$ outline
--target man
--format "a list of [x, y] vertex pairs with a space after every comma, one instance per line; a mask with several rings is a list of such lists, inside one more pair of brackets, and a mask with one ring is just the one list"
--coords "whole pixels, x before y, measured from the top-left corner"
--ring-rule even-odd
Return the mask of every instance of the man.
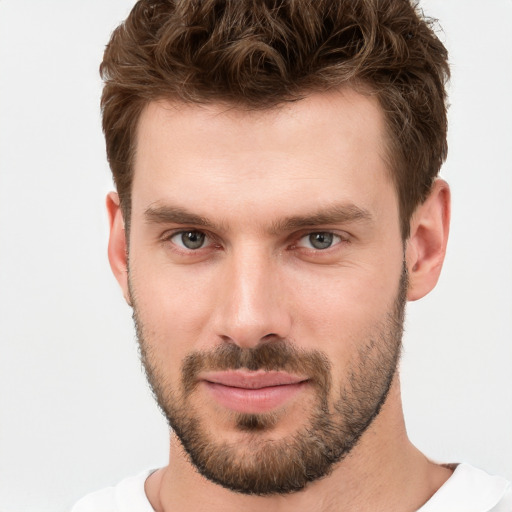
[[512, 490], [507, 482], [465, 465], [440, 465], [430, 461], [408, 441], [403, 419], [398, 372], [405, 302], [426, 296], [437, 282], [445, 254], [450, 212], [449, 187], [437, 175], [446, 155], [445, 83], [449, 74], [446, 49], [407, 0], [173, 2], [141, 0], [111, 38], [101, 67], [105, 85], [102, 102], [107, 152], [117, 188], [107, 199], [111, 230], [108, 259], [133, 313], [143, 362], [153, 392], [172, 429], [169, 464], [84, 498], [73, 510], [134, 511], [254, 510], [371, 511], [512, 510]]

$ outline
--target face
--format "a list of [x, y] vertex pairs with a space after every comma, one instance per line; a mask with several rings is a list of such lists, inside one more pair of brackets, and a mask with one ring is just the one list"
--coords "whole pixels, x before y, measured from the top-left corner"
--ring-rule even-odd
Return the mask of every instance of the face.
[[176, 435], [201, 473], [213, 481], [239, 492], [262, 494], [291, 492], [328, 473], [354, 446], [377, 415], [388, 392], [400, 352], [406, 280], [396, 194], [385, 160], [384, 130], [381, 112], [373, 99], [349, 90], [330, 94], [319, 94], [268, 112], [244, 112], [221, 106], [185, 106], [162, 102], [149, 104], [140, 120], [135, 161], [129, 247], [129, 277], [124, 286], [132, 304], [144, 364], [155, 395]]

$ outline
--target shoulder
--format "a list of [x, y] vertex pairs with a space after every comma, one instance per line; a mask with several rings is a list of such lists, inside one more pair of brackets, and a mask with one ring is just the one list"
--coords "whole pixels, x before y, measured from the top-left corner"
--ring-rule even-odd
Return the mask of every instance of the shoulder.
[[144, 492], [144, 484], [148, 476], [155, 470], [145, 470], [139, 474], [125, 479], [115, 486], [110, 487], [88, 494], [77, 502], [70, 512], [154, 512]]
[[119, 510], [116, 505], [115, 501], [115, 487], [110, 487], [88, 494], [77, 502], [72, 509], [71, 512], [116, 512]]
[[454, 473], [436, 493], [418, 512], [440, 512], [448, 510], [452, 512], [512, 512], [512, 488], [511, 483], [502, 477], [489, 474], [468, 464], [463, 463], [456, 466]]

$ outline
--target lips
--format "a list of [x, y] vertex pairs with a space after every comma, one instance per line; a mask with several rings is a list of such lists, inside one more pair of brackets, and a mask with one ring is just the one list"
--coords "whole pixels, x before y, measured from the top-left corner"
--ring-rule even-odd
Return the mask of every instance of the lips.
[[202, 379], [209, 382], [231, 387], [250, 389], [256, 389], [275, 386], [296, 384], [307, 380], [307, 378], [290, 374], [285, 372], [275, 371], [265, 371], [261, 370], [255, 371], [250, 371], [232, 370], [234, 371], [214, 372], [206, 372], [201, 375]]
[[297, 395], [307, 385], [308, 379], [304, 377], [283, 372], [275, 371], [260, 371], [253, 372], [241, 370], [213, 372], [205, 372], [199, 377], [213, 399], [222, 406], [234, 411], [244, 413], [260, 413], [269, 412], [284, 405]]

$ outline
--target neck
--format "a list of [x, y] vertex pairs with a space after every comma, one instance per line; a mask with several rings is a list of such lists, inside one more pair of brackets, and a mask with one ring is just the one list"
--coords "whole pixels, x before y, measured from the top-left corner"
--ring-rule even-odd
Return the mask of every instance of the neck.
[[412, 445], [407, 436], [403, 416], [398, 378], [396, 378], [385, 403], [377, 417], [348, 456], [336, 465], [330, 475], [309, 484], [303, 491], [281, 496], [251, 496], [235, 493], [209, 481], [197, 473], [176, 437], [171, 435], [170, 464], [153, 474], [146, 482], [146, 492], [153, 507], [158, 512], [209, 510], [209, 512], [234, 512], [242, 509], [246, 511], [286, 512], [300, 510], [308, 510], [312, 512], [327, 512], [348, 510], [394, 512], [416, 510], [422, 506], [451, 475], [451, 471], [430, 461]]

